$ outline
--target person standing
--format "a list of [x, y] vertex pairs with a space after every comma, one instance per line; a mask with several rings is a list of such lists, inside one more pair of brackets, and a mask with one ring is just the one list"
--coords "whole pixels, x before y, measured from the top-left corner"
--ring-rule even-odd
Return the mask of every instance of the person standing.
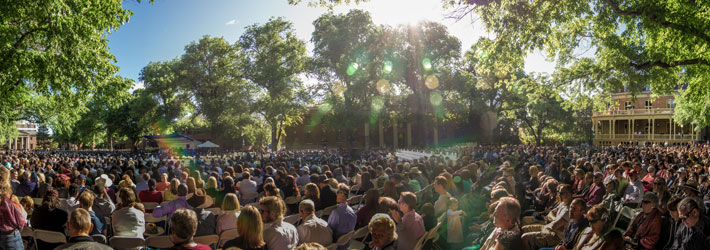
[[392, 212], [394, 220], [397, 224], [396, 229], [397, 234], [399, 237], [397, 246], [401, 249], [413, 249], [416, 244], [418, 239], [426, 232], [422, 218], [415, 210], [417, 202], [417, 198], [416, 195], [410, 192], [405, 192], [401, 194], [398, 204], [399, 210], [404, 214], [400, 217], [398, 212]]
[[12, 194], [12, 188], [10, 180], [10, 171], [4, 167], [0, 167], [0, 245], [0, 249], [5, 250], [19, 250], [24, 249], [20, 231], [26, 224], [26, 220], [22, 215], [22, 211], [21, 206], [10, 198]]

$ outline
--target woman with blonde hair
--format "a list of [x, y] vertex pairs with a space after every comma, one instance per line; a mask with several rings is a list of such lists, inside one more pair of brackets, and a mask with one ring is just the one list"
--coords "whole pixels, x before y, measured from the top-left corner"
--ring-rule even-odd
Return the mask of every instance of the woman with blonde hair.
[[236, 224], [238, 217], [240, 213], [240, 205], [237, 196], [233, 193], [228, 193], [225, 197], [221, 205], [222, 214], [219, 215], [217, 219], [217, 234], [221, 234], [223, 231], [236, 228]]
[[163, 194], [163, 201], [171, 201], [176, 200], [178, 196], [177, 194], [177, 190], [180, 183], [181, 182], [177, 179], [172, 179], [170, 182], [170, 184], [169, 189], [165, 190]]
[[372, 240], [370, 244], [370, 248], [374, 250], [392, 250], [396, 249], [396, 244], [398, 236], [395, 231], [396, 229], [396, 225], [394, 221], [386, 214], [378, 213], [373, 216], [369, 223], [368, 227]]
[[236, 223], [239, 235], [237, 238], [227, 241], [223, 247], [223, 249], [227, 249], [231, 247], [236, 247], [245, 250], [267, 250], [266, 244], [263, 238], [263, 224], [261, 215], [255, 207], [251, 206], [247, 206], [242, 208]]
[[26, 220], [22, 213], [21, 205], [11, 200], [12, 188], [10, 178], [10, 171], [4, 167], [0, 167], [0, 218], [3, 218], [0, 223], [0, 227], [2, 230], [7, 232], [0, 235], [0, 249], [12, 250], [19, 249], [25, 249], [21, 237], [20, 230], [26, 226]]
[[188, 194], [196, 193], [195, 192], [197, 188], [196, 185], [196, 181], [194, 177], [188, 177], [186, 182], [188, 189]]

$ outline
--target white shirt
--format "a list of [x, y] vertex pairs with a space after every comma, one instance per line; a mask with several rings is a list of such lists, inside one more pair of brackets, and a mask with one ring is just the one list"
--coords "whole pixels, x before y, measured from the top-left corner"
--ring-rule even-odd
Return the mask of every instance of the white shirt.
[[451, 196], [448, 192], [444, 195], [439, 195], [439, 199], [435, 201], [434, 207], [435, 209], [435, 214], [437, 217], [446, 212], [447, 208], [448, 208], [447, 203]]
[[60, 201], [60, 208], [65, 211], [69, 214], [71, 214], [73, 211], [74, 210], [80, 206], [79, 202], [76, 198], [72, 197], [68, 198], [68, 199]]
[[629, 202], [627, 203], [631, 203], [640, 204], [643, 196], [643, 191], [644, 189], [642, 184], [640, 180], [637, 180], [633, 182], [630, 182], [625, 191], [624, 197], [623, 198]]
[[298, 235], [297, 230], [294, 226], [289, 223], [285, 223], [281, 220], [277, 220], [275, 221], [264, 225], [264, 231], [263, 235], [266, 242], [269, 250], [277, 250], [292, 249], [296, 247], [298, 243]]
[[238, 187], [240, 193], [244, 194], [251, 193], [256, 193], [257, 189], [257, 183], [254, 181], [249, 179], [245, 179], [237, 183], [237, 189]]
[[327, 222], [311, 214], [304, 220], [302, 224], [297, 227], [298, 237], [299, 239], [298, 244], [310, 242], [315, 242], [320, 244], [323, 246], [328, 246], [332, 241], [333, 234], [332, 230], [328, 227]]
[[145, 216], [143, 212], [133, 207], [125, 207], [115, 211], [112, 215], [112, 224], [115, 236], [132, 237], [137, 237], [142, 238], [145, 231]]

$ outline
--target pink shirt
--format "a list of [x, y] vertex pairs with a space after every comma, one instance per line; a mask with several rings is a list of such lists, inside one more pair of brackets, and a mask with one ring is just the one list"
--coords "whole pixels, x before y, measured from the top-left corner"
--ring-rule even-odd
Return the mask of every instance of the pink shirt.
[[18, 207], [20, 207], [20, 205], [14, 202], [8, 197], [4, 197], [4, 201], [0, 201], [0, 232], [11, 232], [15, 230], [20, 230], [25, 227], [26, 223], [26, 219], [23, 217], [22, 212]]
[[397, 226], [397, 233], [398, 237], [397, 246], [398, 249], [413, 249], [417, 242], [420, 237], [426, 232], [423, 221], [422, 217], [414, 211], [410, 211], [403, 215], [401, 221]]

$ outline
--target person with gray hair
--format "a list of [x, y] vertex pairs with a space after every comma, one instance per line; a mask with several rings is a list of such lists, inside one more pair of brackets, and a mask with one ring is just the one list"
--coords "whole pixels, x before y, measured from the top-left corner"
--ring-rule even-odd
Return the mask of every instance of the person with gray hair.
[[298, 237], [298, 244], [310, 242], [315, 242], [325, 246], [329, 245], [332, 240], [332, 231], [330, 227], [328, 227], [327, 222], [314, 215], [315, 209], [314, 201], [307, 199], [300, 202], [299, 207], [299, 216], [303, 222], [297, 227]]
[[642, 210], [643, 211], [636, 216], [624, 235], [624, 240], [633, 245], [638, 245], [643, 249], [655, 249], [659, 241], [662, 227], [662, 216], [657, 208], [659, 199], [656, 193], [652, 192], [646, 192], [643, 196], [641, 206]]

